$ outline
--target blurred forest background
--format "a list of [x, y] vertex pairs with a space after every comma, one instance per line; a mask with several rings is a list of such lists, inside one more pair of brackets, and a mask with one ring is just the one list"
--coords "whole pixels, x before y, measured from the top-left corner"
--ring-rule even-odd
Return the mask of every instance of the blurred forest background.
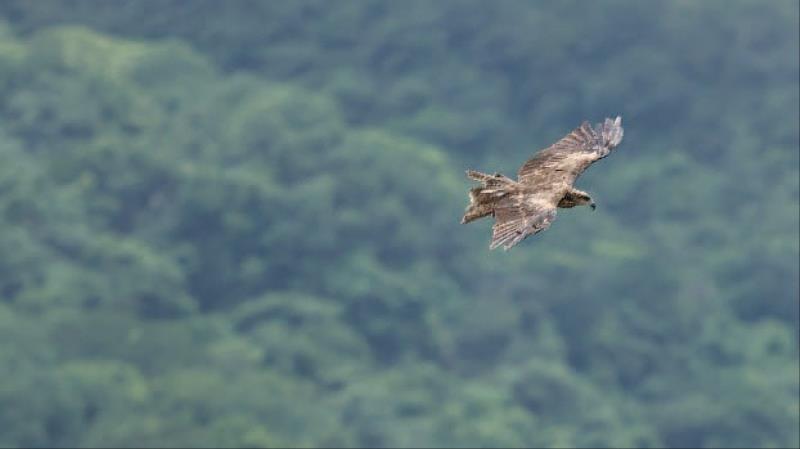
[[[299, 446], [798, 447], [799, 222], [798, 1], [434, 1], [8, 1], [0, 2], [0, 446]], [[512, 175], [525, 159], [580, 124], [622, 114], [627, 136], [613, 155], [590, 169], [576, 185], [592, 192], [599, 208], [562, 211], [553, 227], [509, 252], [488, 252], [491, 220], [460, 226], [467, 191], [466, 167]]]

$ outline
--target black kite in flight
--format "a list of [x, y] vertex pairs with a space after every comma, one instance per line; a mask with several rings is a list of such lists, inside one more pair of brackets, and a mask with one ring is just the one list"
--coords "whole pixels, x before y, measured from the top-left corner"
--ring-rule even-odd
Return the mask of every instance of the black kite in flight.
[[461, 223], [467, 223], [489, 215], [495, 217], [495, 221], [490, 249], [500, 246], [507, 250], [528, 237], [548, 228], [555, 217], [557, 207], [568, 208], [580, 205], [590, 205], [594, 210], [595, 204], [588, 194], [573, 187], [575, 180], [592, 163], [607, 156], [621, 142], [623, 135], [620, 116], [614, 120], [608, 119], [592, 127], [587, 121], [553, 145], [538, 152], [519, 169], [517, 182], [498, 173], [490, 175], [471, 170], [466, 171], [468, 178], [482, 183], [479, 187], [472, 188], [469, 192], [470, 201]]

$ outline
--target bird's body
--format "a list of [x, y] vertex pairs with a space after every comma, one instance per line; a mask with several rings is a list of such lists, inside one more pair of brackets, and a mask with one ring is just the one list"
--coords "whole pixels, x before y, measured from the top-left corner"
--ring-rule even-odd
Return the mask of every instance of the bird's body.
[[467, 177], [482, 184], [469, 191], [470, 202], [461, 223], [466, 223], [488, 216], [494, 216], [495, 222], [490, 250], [502, 245], [507, 250], [529, 236], [547, 229], [555, 217], [557, 208], [569, 208], [581, 205], [595, 206], [589, 194], [573, 187], [574, 180], [592, 163], [607, 156], [621, 141], [623, 134], [620, 116], [614, 120], [608, 119], [594, 127], [585, 122], [566, 136], [551, 146], [538, 152], [519, 169], [517, 181], [499, 174], [490, 175], [471, 170], [467, 170]]

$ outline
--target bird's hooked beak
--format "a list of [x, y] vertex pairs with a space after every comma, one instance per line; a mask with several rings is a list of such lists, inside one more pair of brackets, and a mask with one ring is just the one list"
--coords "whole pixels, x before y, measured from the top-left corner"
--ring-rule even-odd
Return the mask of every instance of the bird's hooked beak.
[[591, 209], [594, 211], [596, 209], [596, 205], [593, 201], [590, 205]]

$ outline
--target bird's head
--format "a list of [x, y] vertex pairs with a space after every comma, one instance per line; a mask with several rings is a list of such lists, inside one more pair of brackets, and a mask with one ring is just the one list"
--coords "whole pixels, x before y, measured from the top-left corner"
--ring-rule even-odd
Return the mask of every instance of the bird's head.
[[583, 194], [582, 192], [576, 199], [576, 205], [587, 205], [593, 209], [591, 210], [596, 210], [596, 205], [594, 201], [588, 194]]

